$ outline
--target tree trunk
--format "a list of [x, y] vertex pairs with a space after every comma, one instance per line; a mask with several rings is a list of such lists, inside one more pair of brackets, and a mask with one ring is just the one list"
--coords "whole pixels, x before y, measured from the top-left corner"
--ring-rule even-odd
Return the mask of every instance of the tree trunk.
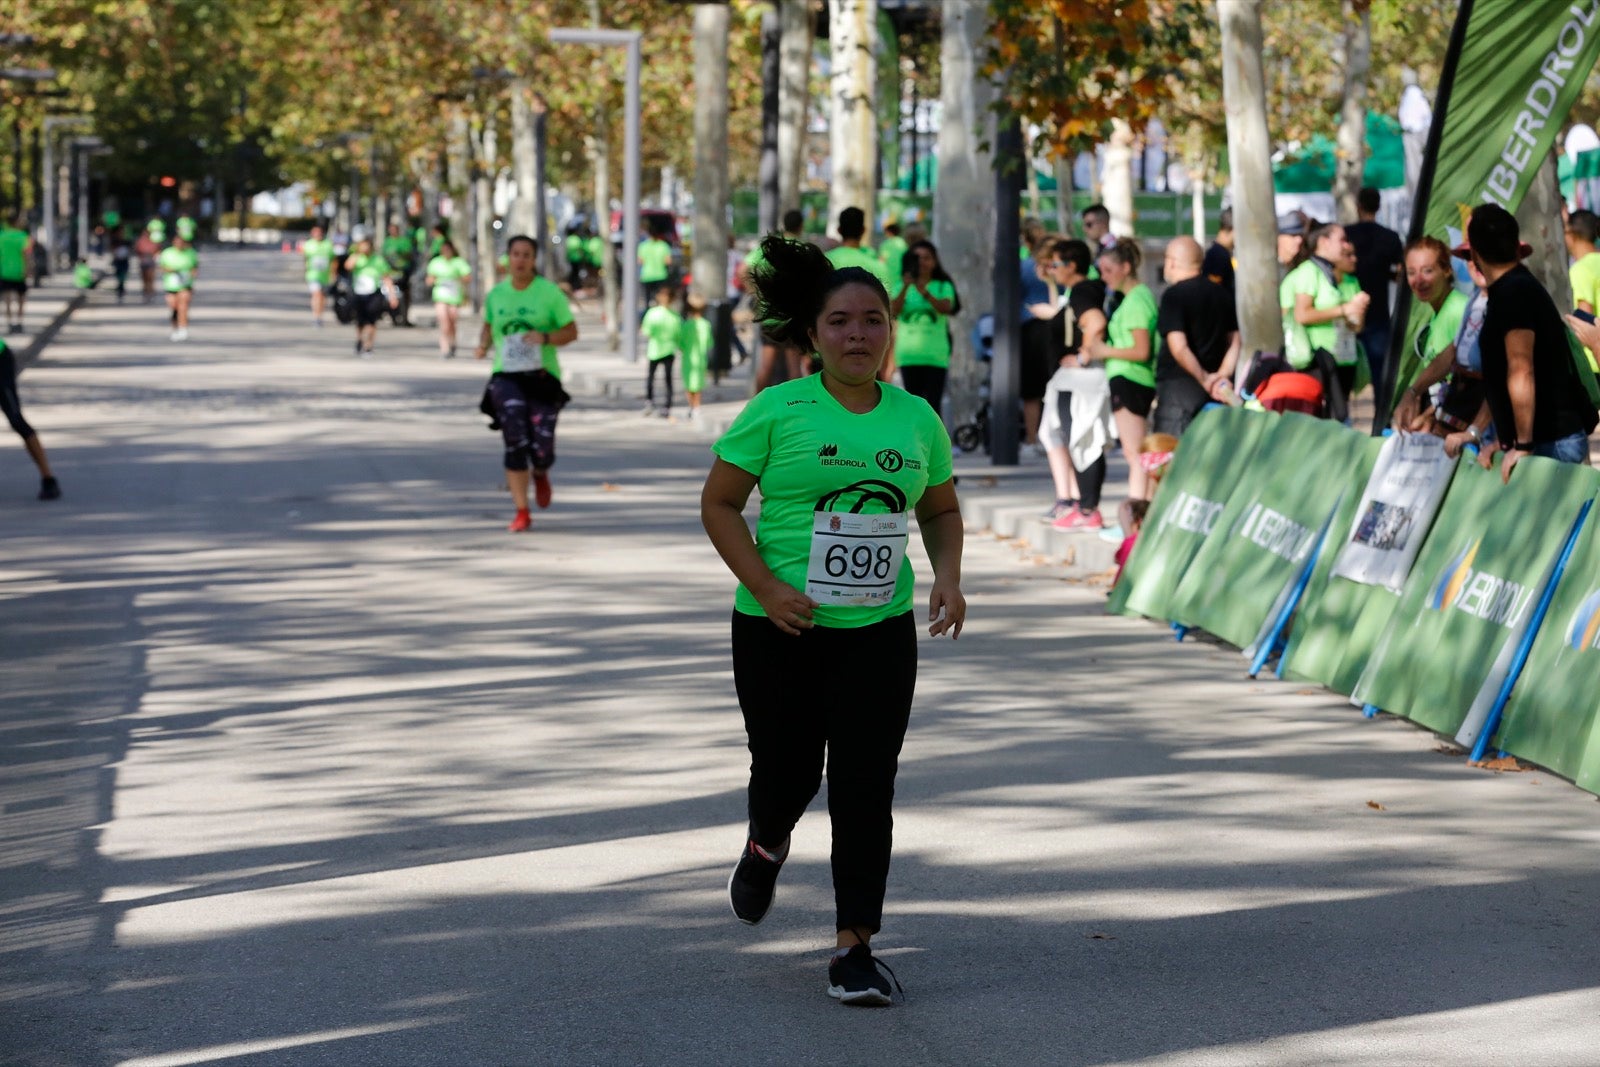
[[810, 74], [814, 27], [811, 0], [777, 0], [781, 27], [778, 146], [779, 213], [801, 207], [801, 192], [805, 169], [806, 146], [810, 93]]
[[[953, 279], [962, 302], [961, 312], [952, 322], [953, 346], [948, 384], [951, 418], [957, 425], [972, 420], [978, 411], [980, 375], [971, 338], [973, 324], [991, 310], [995, 261], [992, 157], [979, 143], [994, 141], [990, 106], [996, 94], [992, 83], [978, 74], [988, 34], [987, 0], [950, 0], [944, 5], [941, 44], [941, 99], [943, 118], [937, 136], [938, 180], [934, 190], [934, 241], [940, 251], [940, 263]], [[1007, 260], [1014, 265], [1015, 252], [1009, 249]]]
[[467, 206], [471, 195], [470, 172], [472, 153], [470, 141], [470, 127], [465, 109], [457, 103], [451, 110], [447, 159], [446, 183], [451, 202], [448, 232], [457, 243], [457, 254], [466, 254], [465, 240], [470, 232], [467, 221]]
[[1519, 227], [1521, 240], [1531, 245], [1534, 251], [1525, 263], [1545, 287], [1558, 308], [1567, 309], [1574, 307], [1564, 239], [1563, 201], [1560, 194], [1556, 160], [1558, 152], [1552, 151], [1545, 158], [1515, 214]]
[[876, 214], [876, 168], [877, 160], [875, 6], [870, 0], [830, 0], [829, 32], [832, 58], [831, 88], [829, 226], [834, 227], [840, 211], [851, 206], [865, 211], [870, 229]]
[[616, 352], [620, 347], [618, 312], [620, 292], [617, 270], [617, 247], [611, 241], [611, 218], [609, 116], [603, 105], [596, 105], [594, 121], [594, 132], [588, 143], [594, 176], [594, 229], [604, 242], [604, 262], [601, 268], [602, 305], [608, 351]]
[[494, 114], [490, 113], [477, 119], [474, 123], [477, 134], [477, 157], [473, 185], [473, 214], [476, 257], [473, 267], [480, 297], [496, 284], [498, 271], [497, 256], [492, 227], [494, 212], [492, 186], [497, 167], [497, 134]]
[[1225, 104], [1237, 257], [1236, 300], [1243, 352], [1240, 373], [1245, 371], [1254, 352], [1281, 352], [1283, 336], [1278, 297], [1277, 233], [1262, 62], [1262, 35], [1259, 0], [1217, 0], [1221, 37]]
[[1367, 81], [1371, 60], [1371, 22], [1366, 0], [1343, 0], [1343, 48], [1345, 59], [1340, 123], [1337, 134], [1337, 148], [1334, 192], [1338, 219], [1349, 223], [1357, 219], [1357, 194], [1362, 186], [1365, 161], [1365, 128]]
[[1056, 232], [1064, 236], [1073, 235], [1073, 198], [1074, 188], [1073, 157], [1069, 154], [1064, 154], [1054, 159], [1054, 172], [1057, 185], [1056, 218], [1057, 223]]
[[721, 302], [727, 295], [728, 130], [729, 10], [725, 3], [698, 3], [694, 9], [693, 55], [695, 76], [694, 145], [694, 234], [692, 276], [693, 290], [709, 302]]
[[547, 167], [547, 103], [543, 96], [536, 96], [533, 101], [534, 183], [533, 211], [534, 223], [532, 234], [536, 240], [537, 252], [536, 261], [540, 270], [549, 276], [556, 273], [549, 230], [548, 208], [546, 203]]
[[1134, 135], [1128, 123], [1120, 119], [1114, 119], [1111, 137], [1106, 147], [1101, 183], [1101, 199], [1110, 214], [1111, 233], [1117, 236], [1131, 236], [1134, 231], [1133, 171]]
[[512, 162], [516, 194], [510, 210], [509, 235], [534, 235], [536, 225], [536, 167], [533, 120], [529, 86], [525, 81], [519, 80], [511, 84]]
[[779, 169], [779, 137], [781, 85], [780, 62], [782, 35], [780, 16], [776, 7], [768, 7], [762, 14], [760, 37], [761, 44], [762, 114], [760, 152], [758, 170], [758, 205], [757, 234], [763, 235], [779, 228], [782, 209]]
[[1036, 219], [1041, 217], [1041, 193], [1038, 173], [1032, 152], [1033, 138], [1029, 135], [1024, 144], [1024, 160], [1028, 206], [1028, 215]]

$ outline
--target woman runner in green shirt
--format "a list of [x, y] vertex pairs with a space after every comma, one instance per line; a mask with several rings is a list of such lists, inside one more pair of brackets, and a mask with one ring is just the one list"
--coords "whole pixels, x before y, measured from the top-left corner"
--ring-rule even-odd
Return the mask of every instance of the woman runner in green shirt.
[[1129, 467], [1129, 499], [1146, 500], [1148, 478], [1138, 458], [1155, 397], [1156, 333], [1158, 306], [1150, 289], [1139, 281], [1138, 273], [1143, 254], [1136, 240], [1122, 237], [1099, 254], [1099, 273], [1108, 288], [1124, 294], [1120, 303], [1108, 319], [1104, 338], [1085, 345], [1079, 359], [1104, 360], [1119, 444]]
[[465, 298], [466, 286], [470, 280], [471, 270], [467, 260], [458, 255], [452, 242], [447, 239], [440, 244], [439, 253], [430, 260], [424, 272], [431, 285], [438, 326], [440, 355], [447, 359], [456, 357], [457, 331], [460, 310]]
[[[714, 448], [716, 458], [702, 492], [702, 521], [715, 548], [740, 582], [731, 625], [734, 677], [751, 753], [746, 840], [728, 886], [733, 912], [745, 924], [760, 923], [772, 902], [778, 871], [789, 853], [791, 833], [827, 774], [838, 948], [829, 963], [828, 994], [846, 1004], [887, 1005], [891, 990], [868, 946], [881, 924], [891, 853], [893, 783], [912, 704], [917, 655], [911, 566], [905, 552], [913, 512], [934, 570], [928, 633], [959, 635], [967, 608], [959, 586], [963, 531], [952, 475], [951, 447], [943, 424], [924, 402], [876, 378], [895, 335], [888, 294], [876, 276], [856, 266], [834, 269], [817, 247], [772, 233], [761, 244], [764, 262], [751, 271], [756, 316], [770, 336], [820, 354], [822, 372], [765, 389], [752, 399]], [[741, 512], [759, 485], [762, 508], [754, 540]]]

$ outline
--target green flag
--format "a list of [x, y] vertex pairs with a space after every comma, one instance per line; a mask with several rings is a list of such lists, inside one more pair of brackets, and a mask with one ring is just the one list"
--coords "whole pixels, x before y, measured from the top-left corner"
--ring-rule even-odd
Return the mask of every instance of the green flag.
[[1345, 495], [1359, 497], [1367, 471], [1357, 469], [1368, 437], [1335, 422], [1290, 412], [1277, 417], [1262, 439], [1256, 454], [1271, 461], [1254, 465], [1251, 474], [1229, 500], [1213, 531], [1188, 567], [1171, 604], [1171, 617], [1205, 630], [1242, 649], [1256, 637], [1285, 587], [1299, 578], [1330, 517]]
[[[1441, 122], [1422, 232], [1450, 242], [1447, 227], [1464, 228], [1464, 213], [1481, 203], [1494, 202], [1514, 213], [1560, 132], [1600, 52], [1600, 0], [1474, 0], [1463, 4], [1458, 18], [1467, 20], [1443, 115], [1435, 114], [1435, 124]], [[1421, 368], [1411, 340], [1429, 316], [1429, 309], [1419, 302], [1412, 304], [1395, 385], [1396, 397], [1414, 381]]]
[[1247, 478], [1259, 473], [1251, 467], [1259, 440], [1278, 415], [1221, 407], [1202, 412], [1186, 430], [1143, 524], [1133, 552], [1110, 598], [1109, 611], [1171, 620], [1170, 603], [1188, 565], [1214, 527], [1235, 488]]
[[1432, 529], [1419, 554], [1379, 648], [1355, 687], [1354, 699], [1413, 720], [1440, 733], [1455, 734], [1487, 679], [1504, 644], [1519, 633], [1531, 614], [1549, 566], [1564, 543], [1578, 508], [1600, 488], [1600, 473], [1589, 467], [1530, 457], [1519, 462], [1509, 485], [1502, 485], [1500, 473], [1471, 464], [1460, 464]]

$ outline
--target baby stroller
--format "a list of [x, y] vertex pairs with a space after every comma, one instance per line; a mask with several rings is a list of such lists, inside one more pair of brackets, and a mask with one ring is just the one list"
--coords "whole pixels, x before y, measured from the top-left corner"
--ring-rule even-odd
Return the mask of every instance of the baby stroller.
[[957, 425], [952, 436], [953, 445], [962, 452], [988, 451], [990, 447], [990, 409], [994, 323], [993, 314], [986, 314], [979, 318], [972, 331], [972, 337], [976, 359], [982, 364], [984, 374], [978, 388], [979, 407], [973, 421]]

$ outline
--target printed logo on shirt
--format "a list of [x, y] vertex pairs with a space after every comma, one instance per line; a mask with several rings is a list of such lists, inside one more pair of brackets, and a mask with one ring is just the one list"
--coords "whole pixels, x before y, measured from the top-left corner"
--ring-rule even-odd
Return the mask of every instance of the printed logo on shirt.
[[908, 507], [905, 493], [891, 483], [879, 480], [870, 479], [855, 483], [825, 495], [818, 500], [815, 511], [859, 514], [867, 510], [868, 504], [876, 504], [884, 511], [892, 514], [905, 511]]
[[865, 469], [868, 465], [863, 461], [855, 459], [838, 457], [838, 446], [834, 444], [826, 444], [818, 449], [819, 464], [824, 467], [847, 467]]
[[786, 402], [786, 406], [793, 406], [801, 404], [814, 404], [819, 403], [813, 399], [793, 399]]
[[875, 458], [878, 466], [887, 473], [895, 473], [901, 470], [905, 465], [902, 455], [894, 449], [883, 449], [877, 453]]
[[833, 444], [825, 444], [818, 449], [818, 456], [822, 458], [837, 456], [837, 446]]

